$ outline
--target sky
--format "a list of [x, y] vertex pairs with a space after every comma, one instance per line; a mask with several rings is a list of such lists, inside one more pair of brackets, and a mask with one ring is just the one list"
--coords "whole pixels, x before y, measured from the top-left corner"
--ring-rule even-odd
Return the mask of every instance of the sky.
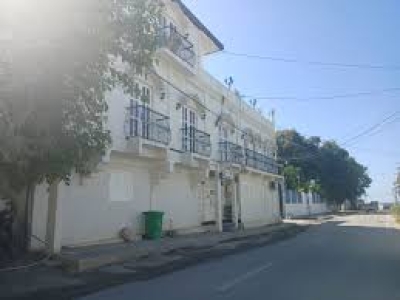
[[[381, 91], [400, 87], [400, 2], [396, 0], [335, 0], [250, 0], [246, 1], [224, 0], [184, 0], [184, 2], [205, 25], [223, 42], [226, 51], [245, 54], [293, 59], [299, 62], [293, 63], [233, 56], [222, 52], [207, 56], [204, 63], [206, 69], [220, 81], [231, 75], [234, 80], [234, 86], [241, 94], [257, 97], [273, 97], [273, 99], [258, 99], [258, 106], [265, 111], [276, 109], [277, 129], [294, 128], [306, 136], [319, 136], [325, 140], [336, 140], [339, 144], [369, 128], [400, 108], [400, 90]], [[395, 177], [396, 167], [400, 166], [400, 118], [382, 126], [345, 147], [355, 159], [367, 167], [373, 182], [367, 193], [367, 200], [393, 201], [392, 187]], [[398, 66], [398, 68], [345, 68], [311, 65], [306, 61], [316, 61], [352, 64]], [[373, 93], [356, 97], [329, 99], [314, 98], [355, 93], [373, 92]], [[278, 99], [283, 97], [294, 97], [298, 99]]]

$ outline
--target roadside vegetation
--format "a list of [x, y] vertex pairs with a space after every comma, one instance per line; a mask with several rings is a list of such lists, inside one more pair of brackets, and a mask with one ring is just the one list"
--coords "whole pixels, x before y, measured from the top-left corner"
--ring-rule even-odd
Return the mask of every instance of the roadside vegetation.
[[331, 204], [339, 205], [343, 204], [345, 200], [350, 200], [355, 208], [357, 199], [365, 194], [366, 189], [369, 187], [372, 181], [367, 172], [367, 168], [359, 163], [344, 149], [334, 141], [324, 141], [319, 137], [306, 137], [302, 135], [295, 130], [283, 130], [277, 132], [278, 156], [284, 166], [283, 172], [285, 177], [287, 188], [306, 192], [310, 191], [318, 193]]
[[[14, 0], [5, 0], [0, 3], [1, 30], [6, 33], [18, 32], [11, 40], [0, 40], [0, 76], [0, 93], [0, 199], [9, 199], [16, 214], [15, 236], [25, 242], [30, 235], [28, 226], [32, 207], [35, 186], [43, 182], [49, 183], [50, 204], [57, 196], [57, 186], [63, 181], [68, 184], [73, 173], [88, 175], [96, 167], [112, 141], [105, 117], [108, 107], [105, 95], [117, 86], [133, 97], [142, 98], [136, 84], [134, 72], [140, 73], [153, 65], [152, 60], [157, 44], [156, 32], [159, 27], [159, 6], [157, 0], [86, 1], [70, 0], [54, 1], [50, 0], [36, 1], [24, 1], [25, 5], [16, 5]], [[25, 22], [17, 22], [18, 17]]]
[[396, 222], [400, 223], [400, 205], [398, 204], [397, 204], [393, 206], [391, 210], [393, 216], [395, 217], [396, 221]]

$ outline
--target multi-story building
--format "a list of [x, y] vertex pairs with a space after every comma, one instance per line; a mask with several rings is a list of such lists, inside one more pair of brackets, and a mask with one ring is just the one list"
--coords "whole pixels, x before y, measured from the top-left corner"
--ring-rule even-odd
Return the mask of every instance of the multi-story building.
[[[165, 0], [163, 27], [159, 35], [160, 46], [154, 68], [137, 76], [138, 88], [141, 92], [139, 99], [132, 99], [117, 88], [108, 96], [109, 112], [107, 124], [111, 131], [113, 140], [112, 147], [94, 174], [83, 179], [78, 175], [74, 176], [70, 186], [61, 185], [59, 189], [58, 204], [54, 227], [59, 247], [101, 242], [116, 239], [121, 228], [128, 227], [138, 235], [143, 234], [142, 213], [151, 210], [164, 211], [164, 230], [187, 232], [203, 230], [222, 230], [226, 227], [247, 227], [264, 225], [280, 221], [283, 209], [281, 184], [282, 180], [276, 160], [275, 127], [273, 117], [265, 117], [262, 113], [243, 101], [230, 87], [219, 82], [203, 69], [202, 61], [205, 56], [223, 50], [223, 45], [193, 14], [181, 1]], [[46, 226], [47, 196], [45, 188], [39, 188], [36, 195], [33, 217], [33, 234], [45, 238]]]

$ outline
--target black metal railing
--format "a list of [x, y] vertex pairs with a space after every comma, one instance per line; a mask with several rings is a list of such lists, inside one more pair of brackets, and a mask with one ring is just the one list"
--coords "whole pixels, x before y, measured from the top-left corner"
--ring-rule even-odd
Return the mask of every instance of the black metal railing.
[[129, 122], [128, 137], [140, 137], [149, 140], [161, 143], [165, 145], [169, 144], [171, 138], [170, 121], [169, 117], [155, 111], [144, 105], [136, 103], [132, 103], [128, 110], [129, 110]]
[[228, 162], [236, 164], [242, 164], [243, 162], [243, 148], [239, 145], [230, 142], [224, 141], [219, 143], [220, 161], [223, 162]]
[[188, 126], [183, 128], [182, 129], [182, 150], [186, 152], [196, 153], [203, 156], [211, 156], [211, 142], [210, 135], [204, 132], [199, 130], [192, 126]]
[[179, 33], [174, 27], [166, 26], [160, 30], [159, 35], [159, 43], [160, 47], [165, 47], [167, 48], [182, 60], [188, 64], [192, 67], [194, 67], [196, 63], [196, 54], [194, 50], [194, 45], [189, 41], [187, 37]]
[[246, 166], [273, 174], [279, 174], [279, 169], [278, 165], [274, 159], [265, 155], [249, 149], [245, 149], [245, 162]]

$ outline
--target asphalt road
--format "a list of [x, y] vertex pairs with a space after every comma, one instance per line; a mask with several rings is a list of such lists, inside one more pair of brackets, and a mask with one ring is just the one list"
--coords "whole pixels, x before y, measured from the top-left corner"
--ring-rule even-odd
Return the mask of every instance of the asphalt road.
[[319, 226], [314, 227], [295, 238], [267, 246], [199, 265], [147, 281], [131, 283], [88, 296], [81, 299], [123, 299], [170, 300], [188, 299], [192, 300], [217, 299], [263, 299], [330, 300], [345, 299], [354, 300], [362, 299], [389, 300], [400, 299], [400, 229], [395, 229], [391, 217], [374, 215], [337, 217]]

